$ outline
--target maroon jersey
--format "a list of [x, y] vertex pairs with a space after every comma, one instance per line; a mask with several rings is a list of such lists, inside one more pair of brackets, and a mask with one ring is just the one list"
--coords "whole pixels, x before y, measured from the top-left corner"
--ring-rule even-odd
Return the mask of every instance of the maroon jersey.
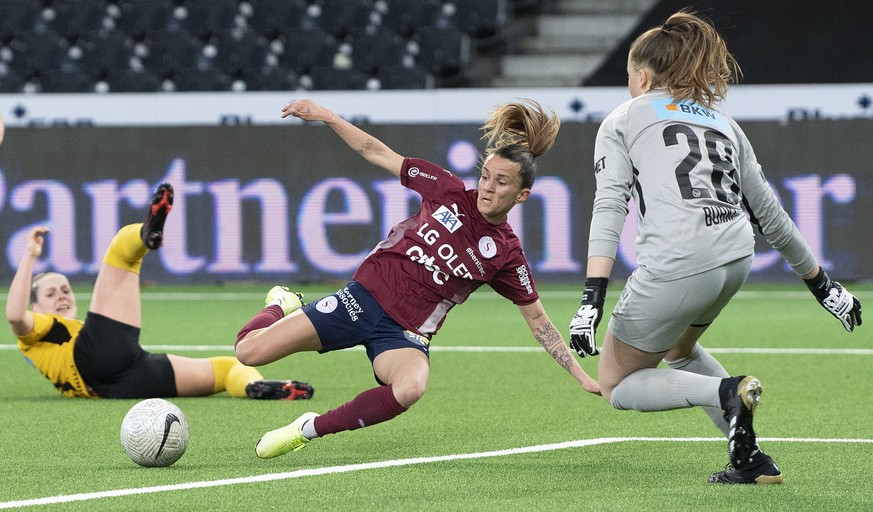
[[422, 206], [418, 213], [394, 226], [386, 239], [380, 242], [352, 276], [370, 291], [384, 310], [403, 327], [429, 338], [437, 331], [452, 307], [465, 301], [472, 292], [487, 282], [497, 293], [518, 305], [526, 305], [537, 301], [538, 297], [528, 264], [518, 239], [507, 222], [497, 225], [490, 224], [477, 210], [477, 190], [466, 190], [462, 181], [450, 172], [430, 162], [406, 157], [401, 170], [401, 184], [422, 195]]

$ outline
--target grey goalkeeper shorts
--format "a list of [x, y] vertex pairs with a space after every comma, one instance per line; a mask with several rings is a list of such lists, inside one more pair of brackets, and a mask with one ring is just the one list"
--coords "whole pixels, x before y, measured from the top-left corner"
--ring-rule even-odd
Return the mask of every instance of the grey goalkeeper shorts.
[[674, 347], [682, 333], [690, 326], [704, 326], [713, 322], [734, 295], [743, 285], [750, 271], [753, 257], [749, 256], [701, 273], [669, 281], [652, 281], [644, 273], [633, 271], [613, 311], [608, 328], [617, 339], [640, 350], [653, 353], [667, 351]]

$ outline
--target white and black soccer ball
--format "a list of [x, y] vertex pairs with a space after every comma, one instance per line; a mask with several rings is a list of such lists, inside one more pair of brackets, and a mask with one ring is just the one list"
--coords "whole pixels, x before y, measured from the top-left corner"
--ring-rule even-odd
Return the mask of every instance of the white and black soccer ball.
[[183, 456], [189, 443], [189, 427], [186, 417], [176, 405], [164, 399], [153, 398], [144, 400], [136, 404], [128, 411], [123, 420], [120, 432], [121, 443], [128, 457], [140, 466], [149, 467], [169, 467]]

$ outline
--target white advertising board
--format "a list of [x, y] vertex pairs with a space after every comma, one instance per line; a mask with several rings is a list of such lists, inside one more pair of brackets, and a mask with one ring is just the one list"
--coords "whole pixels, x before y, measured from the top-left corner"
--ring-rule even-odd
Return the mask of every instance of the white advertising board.
[[[223, 93], [73, 94], [0, 94], [0, 110], [8, 127], [74, 125], [119, 126], [204, 126], [226, 124], [244, 124], [267, 125], [294, 122], [280, 119], [281, 107], [295, 99], [309, 97], [327, 106], [345, 118], [377, 124], [480, 123], [494, 105], [520, 98], [531, 98], [556, 110], [564, 121], [599, 121], [614, 108], [630, 98], [625, 87], [576, 88], [494, 89], [452, 89], [401, 91], [310, 91]], [[732, 88], [723, 108], [738, 120], [784, 120], [873, 118], [873, 84], [786, 85], [737, 85]]]

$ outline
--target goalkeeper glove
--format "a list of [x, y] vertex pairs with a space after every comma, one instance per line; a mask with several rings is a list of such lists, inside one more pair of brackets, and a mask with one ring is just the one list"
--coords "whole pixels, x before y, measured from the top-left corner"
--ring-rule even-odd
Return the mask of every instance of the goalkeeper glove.
[[599, 351], [597, 348], [595, 334], [602, 317], [608, 278], [586, 278], [585, 287], [581, 304], [570, 324], [570, 345], [580, 357], [599, 355]]
[[861, 325], [861, 305], [860, 300], [844, 289], [842, 285], [836, 281], [831, 280], [824, 269], [820, 267], [818, 275], [811, 279], [804, 280], [807, 286], [821, 305], [825, 309], [839, 320], [847, 331], [852, 332], [855, 325]]

